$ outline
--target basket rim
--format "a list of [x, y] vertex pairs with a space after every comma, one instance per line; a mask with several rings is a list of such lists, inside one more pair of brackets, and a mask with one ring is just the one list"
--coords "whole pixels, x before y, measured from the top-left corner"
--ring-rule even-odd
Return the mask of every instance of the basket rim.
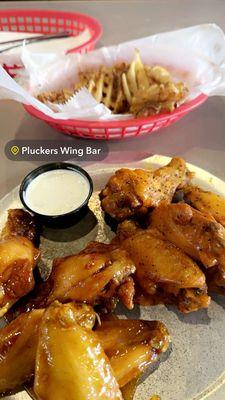
[[181, 115], [185, 114], [190, 111], [197, 107], [203, 103], [208, 99], [208, 95], [202, 93], [193, 99], [181, 105], [176, 109], [170, 113], [159, 114], [157, 115], [144, 118], [132, 118], [127, 120], [117, 121], [106, 121], [89, 120], [67, 119], [55, 119], [48, 116], [34, 107], [29, 105], [23, 104], [23, 106], [27, 112], [31, 115], [36, 117], [46, 122], [66, 126], [74, 126], [80, 128], [88, 128], [93, 129], [102, 128], [106, 129], [115, 128], [124, 128], [134, 126], [138, 126], [147, 125], [150, 123], [159, 123], [169, 119], [175, 119]]
[[[91, 44], [95, 44], [101, 37], [103, 32], [103, 28], [100, 22], [95, 18], [89, 15], [78, 12], [74, 12], [61, 10], [39, 9], [21, 9], [23, 10], [15, 9], [8, 9], [6, 10], [0, 10], [0, 17], [9, 16], [9, 15], [14, 16], [23, 17], [24, 14], [29, 14], [34, 17], [38, 17], [37, 13], [41, 13], [43, 15], [49, 16], [50, 13], [53, 18], [57, 16], [61, 16], [63, 18], [74, 16], [75, 18], [76, 16], [80, 17], [90, 25], [93, 29], [91, 33], [91, 37], [87, 41], [80, 45], [76, 47], [70, 49], [66, 52], [68, 53], [74, 50], [74, 49], [78, 50], [82, 48]], [[27, 32], [26, 30], [23, 32]]]

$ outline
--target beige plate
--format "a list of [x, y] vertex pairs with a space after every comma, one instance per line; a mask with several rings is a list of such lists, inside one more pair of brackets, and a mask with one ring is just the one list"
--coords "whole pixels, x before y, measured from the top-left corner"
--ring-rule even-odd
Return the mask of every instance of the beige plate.
[[[163, 400], [198, 400], [202, 399], [217, 400], [225, 400], [225, 297], [215, 296], [208, 310], [204, 310], [187, 315], [183, 315], [177, 311], [175, 307], [160, 306], [135, 308], [135, 310], [125, 314], [130, 318], [161, 319], [168, 327], [172, 337], [172, 346], [170, 351], [161, 358], [161, 362], [152, 368], [151, 373], [146, 374], [145, 378], [138, 388], [135, 400], [148, 400], [152, 394], [159, 394]], [[41, 241], [42, 255], [40, 267], [45, 274], [51, 268], [50, 260], [54, 257], [68, 255], [81, 249], [91, 240], [99, 240], [107, 242], [112, 236], [110, 228], [105, 224], [98, 199], [98, 193], [114, 170], [122, 166], [109, 166], [101, 164], [87, 169], [93, 178], [95, 191], [89, 203], [92, 212], [78, 226], [62, 231], [47, 231]], [[190, 170], [196, 172], [194, 182], [204, 188], [217, 192], [225, 197], [225, 183], [208, 173], [192, 165], [189, 165]], [[21, 206], [18, 196], [18, 187], [0, 201], [1, 214], [0, 225], [4, 223], [6, 216], [6, 209]], [[132, 165], [132, 167], [149, 168], [165, 165], [169, 161], [169, 157], [155, 156]], [[12, 400], [25, 400], [30, 398], [25, 391], [6, 398]]]

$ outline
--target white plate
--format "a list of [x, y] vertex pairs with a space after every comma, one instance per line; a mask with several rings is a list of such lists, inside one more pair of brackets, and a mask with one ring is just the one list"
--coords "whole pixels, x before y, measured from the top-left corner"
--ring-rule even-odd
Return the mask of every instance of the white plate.
[[[208, 310], [202, 310], [186, 315], [181, 314], [174, 306], [166, 307], [162, 305], [150, 307], [136, 307], [134, 311], [125, 313], [130, 318], [160, 319], [167, 325], [172, 337], [172, 345], [171, 350], [161, 357], [161, 362], [151, 368], [151, 374], [147, 373], [144, 380], [137, 389], [135, 400], [148, 400], [152, 394], [159, 394], [163, 400], [225, 400], [225, 394], [225, 349], [225, 298], [216, 294]], [[77, 231], [72, 228], [64, 231], [59, 231], [54, 234], [54, 240], [50, 240], [49, 236], [53, 235], [53, 231], [48, 232], [48, 238], [41, 238], [42, 256], [41, 264], [49, 268], [51, 258], [73, 253], [81, 249], [91, 240], [109, 241], [113, 234], [104, 221], [98, 198], [98, 193], [104, 185], [112, 173], [118, 168], [132, 165], [108, 165], [101, 164], [86, 168], [91, 175], [94, 183], [94, 194], [90, 201], [90, 208], [94, 213], [78, 225], [83, 237], [77, 238]], [[204, 188], [211, 190], [225, 197], [225, 183], [209, 173], [188, 163], [190, 170], [196, 173], [193, 182]], [[4, 223], [9, 208], [21, 206], [18, 195], [18, 188], [16, 188], [0, 201], [0, 209], [1, 213], [0, 226]], [[134, 163], [132, 167], [147, 168], [153, 168], [167, 164], [170, 158], [162, 156], [154, 156], [140, 162]], [[27, 400], [30, 396], [23, 392], [6, 398], [12, 400]], [[97, 225], [93, 215], [98, 219]]]

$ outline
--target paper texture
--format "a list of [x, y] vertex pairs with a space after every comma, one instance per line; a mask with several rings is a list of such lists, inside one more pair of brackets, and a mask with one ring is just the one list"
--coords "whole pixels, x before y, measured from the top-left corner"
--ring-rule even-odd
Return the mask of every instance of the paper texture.
[[109, 47], [105, 47], [83, 55], [73, 54], [58, 56], [58, 54], [45, 54], [31, 53], [27, 45], [23, 50], [22, 59], [25, 66], [26, 78], [23, 78], [23, 87], [13, 80], [2, 70], [0, 76], [0, 98], [10, 98], [35, 107], [50, 117], [60, 119], [79, 119], [92, 120], [125, 119], [131, 117], [124, 115], [112, 115], [109, 109], [102, 105], [97, 103], [87, 91], [83, 89], [77, 94], [65, 105], [59, 105], [52, 108], [39, 102], [34, 95], [47, 90], [56, 90], [71, 87], [78, 79], [79, 71], [92, 68], [96, 68], [100, 65], [110, 66], [118, 62], [125, 61], [130, 62], [133, 57], [135, 48], [139, 49], [143, 63], [151, 65], [158, 64], [167, 67], [175, 79], [184, 81], [190, 91], [189, 98], [193, 98], [202, 92], [209, 96], [216, 95], [225, 95], [225, 34], [216, 24], [204, 24], [180, 30], [155, 35]]
[[[58, 55], [64, 54], [71, 49], [79, 46], [86, 42], [90, 39], [91, 35], [88, 29], [85, 29], [82, 33], [76, 36], [71, 36], [63, 38], [59, 38], [38, 42], [33, 43], [28, 45], [29, 52], [34, 53], [55, 53]], [[7, 48], [14, 43], [8, 44], [1, 43], [5, 41], [20, 39], [29, 38], [42, 35], [40, 33], [16, 32], [12, 32], [0, 31], [0, 50], [3, 50]], [[22, 55], [22, 47], [18, 47], [7, 51], [3, 53], [0, 53], [0, 64], [5, 64], [11, 66], [15, 64], [20, 66], [22, 63], [21, 57]]]

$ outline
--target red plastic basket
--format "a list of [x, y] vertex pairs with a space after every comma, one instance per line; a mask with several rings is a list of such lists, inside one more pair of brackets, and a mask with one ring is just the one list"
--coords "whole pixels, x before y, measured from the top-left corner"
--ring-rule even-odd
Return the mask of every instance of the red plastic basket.
[[[67, 52], [75, 52], [84, 53], [93, 50], [102, 33], [102, 28], [100, 23], [93, 17], [75, 12], [69, 12], [49, 10], [8, 10], [4, 11], [0, 11], [0, 31], [18, 31], [22, 32], [46, 34], [68, 31], [73, 36], [79, 35], [83, 31], [88, 28], [91, 38], [79, 46], [71, 49]], [[4, 67], [11, 76], [15, 76], [17, 69], [22, 67], [18, 65], [6, 65], [5, 63]]]
[[145, 118], [132, 119], [121, 121], [90, 121], [69, 119], [71, 120], [54, 119], [48, 116], [31, 106], [25, 105], [24, 106], [28, 113], [37, 118], [42, 120], [48, 124], [53, 128], [65, 134], [76, 136], [83, 138], [108, 140], [115, 139], [122, 139], [132, 137], [137, 137], [143, 134], [153, 132], [168, 126], [177, 121], [189, 112], [203, 103], [207, 98], [205, 94], [201, 94], [194, 99], [185, 103], [171, 113], [161, 114]]

